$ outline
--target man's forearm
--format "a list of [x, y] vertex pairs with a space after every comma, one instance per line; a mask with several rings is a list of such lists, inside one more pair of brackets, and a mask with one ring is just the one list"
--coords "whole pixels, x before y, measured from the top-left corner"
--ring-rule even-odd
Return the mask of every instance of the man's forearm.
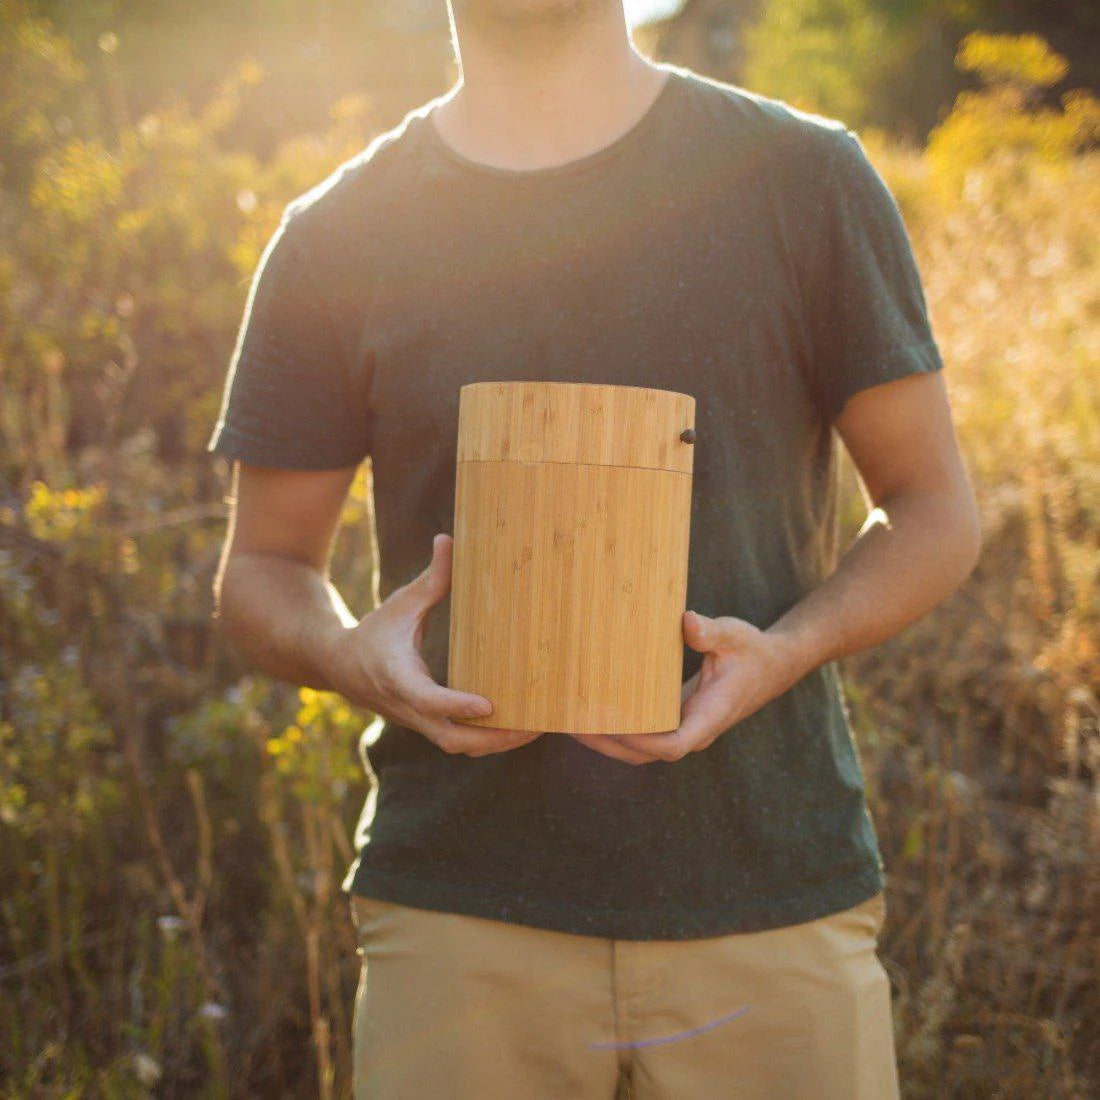
[[333, 690], [326, 676], [325, 647], [340, 633], [358, 622], [330, 581], [304, 563], [265, 554], [242, 554], [229, 557], [217, 585], [218, 617], [227, 636], [253, 668], [277, 679], [320, 690]]
[[799, 678], [828, 661], [880, 644], [924, 616], [956, 590], [974, 568], [981, 545], [975, 517], [956, 496], [923, 494], [895, 499], [885, 506], [889, 521], [878, 508], [873, 512], [855, 540], [842, 556], [834, 573], [774, 622], [764, 633], [779, 637], [787, 646]]

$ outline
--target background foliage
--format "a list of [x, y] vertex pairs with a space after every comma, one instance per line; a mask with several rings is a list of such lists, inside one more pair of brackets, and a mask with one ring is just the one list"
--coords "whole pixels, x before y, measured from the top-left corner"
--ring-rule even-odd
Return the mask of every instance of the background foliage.
[[[451, 79], [445, 34], [432, 19], [384, 23], [371, 3], [194, 3], [188, 6], [107, 0], [77, 5], [6, 0], [0, 7], [0, 916], [0, 1096], [347, 1095], [355, 939], [338, 888], [366, 788], [353, 743], [369, 718], [338, 699], [248, 673], [212, 634], [210, 585], [224, 530], [226, 467], [204, 454], [251, 271], [283, 205]], [[843, 118], [859, 130], [901, 204], [920, 261], [964, 451], [980, 498], [986, 545], [977, 571], [941, 608], [888, 643], [845, 662], [846, 685], [888, 873], [889, 919], [881, 950], [893, 983], [901, 1068], [907, 1097], [1084, 1097], [1100, 1073], [1097, 977], [1097, 561], [1100, 380], [1098, 104], [1051, 41], [1090, 35], [1092, 5], [1060, 5], [1061, 22], [1035, 5], [923, 0], [787, 0], [743, 8], [744, 68], [717, 74]], [[370, 609], [374, 552], [367, 462], [345, 508], [333, 574], [353, 609]], [[865, 517], [849, 467], [845, 522], [850, 537]]]

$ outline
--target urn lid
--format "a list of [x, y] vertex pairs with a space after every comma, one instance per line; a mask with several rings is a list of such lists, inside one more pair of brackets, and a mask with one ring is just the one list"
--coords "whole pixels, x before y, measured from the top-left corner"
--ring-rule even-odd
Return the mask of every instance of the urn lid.
[[692, 473], [695, 435], [695, 398], [687, 394], [656, 388], [589, 383], [527, 381], [475, 382], [460, 387], [457, 461], [514, 461], [528, 463], [556, 462], [650, 468], [683, 473]]

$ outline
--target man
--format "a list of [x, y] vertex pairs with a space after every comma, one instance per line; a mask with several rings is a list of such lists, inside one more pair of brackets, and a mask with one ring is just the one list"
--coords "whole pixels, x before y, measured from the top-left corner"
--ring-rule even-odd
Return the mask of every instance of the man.
[[[255, 667], [285, 681], [336, 691], [379, 716], [381, 732], [361, 746], [371, 785], [347, 879], [364, 961], [355, 1014], [356, 1095], [375, 1098], [608, 1098], [626, 1088], [639, 1098], [886, 1098], [898, 1095], [888, 977], [874, 952], [885, 915], [883, 870], [835, 661], [891, 637], [938, 605], [972, 571], [981, 545], [974, 500], [960, 455], [918, 273], [897, 205], [846, 125], [634, 52], [620, 0], [450, 0], [463, 77], [450, 93], [417, 109], [287, 208], [254, 277], [210, 451], [236, 460], [228, 541], [215, 589], [226, 631]], [[623, 737], [525, 733], [462, 723], [491, 712], [492, 700], [445, 687], [458, 395], [466, 382], [527, 379], [655, 386], [693, 394], [697, 410], [681, 726], [674, 732]], [[327, 576], [332, 536], [358, 464], [371, 457], [380, 564], [379, 605], [362, 619], [348, 609]], [[873, 510], [853, 545], [837, 560], [835, 430], [853, 458]]]

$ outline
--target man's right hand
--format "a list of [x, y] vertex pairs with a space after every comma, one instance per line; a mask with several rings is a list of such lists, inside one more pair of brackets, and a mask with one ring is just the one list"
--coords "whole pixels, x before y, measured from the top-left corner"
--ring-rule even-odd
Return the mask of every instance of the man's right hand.
[[337, 629], [325, 642], [324, 668], [332, 687], [351, 702], [402, 726], [417, 730], [445, 752], [479, 756], [504, 751], [529, 743], [542, 733], [465, 725], [452, 720], [459, 717], [483, 717], [492, 712], [492, 703], [483, 696], [450, 689], [434, 681], [421, 653], [426, 623], [431, 611], [450, 591], [453, 548], [453, 537], [438, 533], [433, 540], [433, 555], [428, 567], [410, 582], [392, 592], [390, 596], [354, 626]]

